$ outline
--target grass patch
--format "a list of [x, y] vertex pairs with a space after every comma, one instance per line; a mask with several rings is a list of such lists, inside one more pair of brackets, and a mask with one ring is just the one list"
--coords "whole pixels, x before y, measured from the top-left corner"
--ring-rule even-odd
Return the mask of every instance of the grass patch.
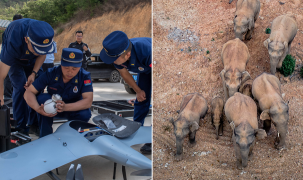
[[265, 33], [268, 34], [272, 33], [271, 32], [271, 29], [270, 28], [266, 28], [266, 29]]
[[210, 53], [207, 49], [206, 53], [209, 54]]
[[282, 64], [282, 67], [278, 70], [286, 77], [287, 77], [293, 73], [295, 68], [295, 63], [296, 59], [292, 56], [290, 54], [286, 56]]
[[167, 130], [167, 132], [171, 132], [171, 126], [167, 125], [163, 125], [162, 127], [165, 133]]

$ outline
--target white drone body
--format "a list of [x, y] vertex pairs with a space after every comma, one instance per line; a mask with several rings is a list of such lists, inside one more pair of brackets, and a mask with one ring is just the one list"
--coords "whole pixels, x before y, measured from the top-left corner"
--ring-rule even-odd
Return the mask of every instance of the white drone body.
[[53, 94], [52, 97], [52, 99], [48, 99], [44, 104], [44, 111], [47, 113], [51, 114], [55, 114], [57, 113], [56, 102], [58, 100], [62, 100], [61, 96], [57, 94]]

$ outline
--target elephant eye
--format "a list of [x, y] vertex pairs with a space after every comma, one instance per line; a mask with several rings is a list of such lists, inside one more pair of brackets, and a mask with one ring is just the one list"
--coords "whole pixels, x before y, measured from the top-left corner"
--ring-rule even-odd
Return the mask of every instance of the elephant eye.
[[235, 19], [237, 16], [238, 15], [235, 15]]

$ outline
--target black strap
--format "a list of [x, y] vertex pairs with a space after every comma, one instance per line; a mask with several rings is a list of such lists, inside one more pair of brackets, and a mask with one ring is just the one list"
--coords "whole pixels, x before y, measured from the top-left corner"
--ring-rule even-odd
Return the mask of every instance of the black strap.
[[36, 73], [33, 69], [32, 73], [36, 74], [34, 75], [37, 76], [37, 71]]

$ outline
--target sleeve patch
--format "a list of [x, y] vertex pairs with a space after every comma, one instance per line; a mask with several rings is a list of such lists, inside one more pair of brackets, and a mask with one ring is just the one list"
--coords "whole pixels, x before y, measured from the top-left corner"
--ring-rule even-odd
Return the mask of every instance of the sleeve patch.
[[84, 80], [84, 85], [87, 86], [92, 84], [91, 81], [92, 80]]
[[152, 63], [148, 66], [152, 68]]

